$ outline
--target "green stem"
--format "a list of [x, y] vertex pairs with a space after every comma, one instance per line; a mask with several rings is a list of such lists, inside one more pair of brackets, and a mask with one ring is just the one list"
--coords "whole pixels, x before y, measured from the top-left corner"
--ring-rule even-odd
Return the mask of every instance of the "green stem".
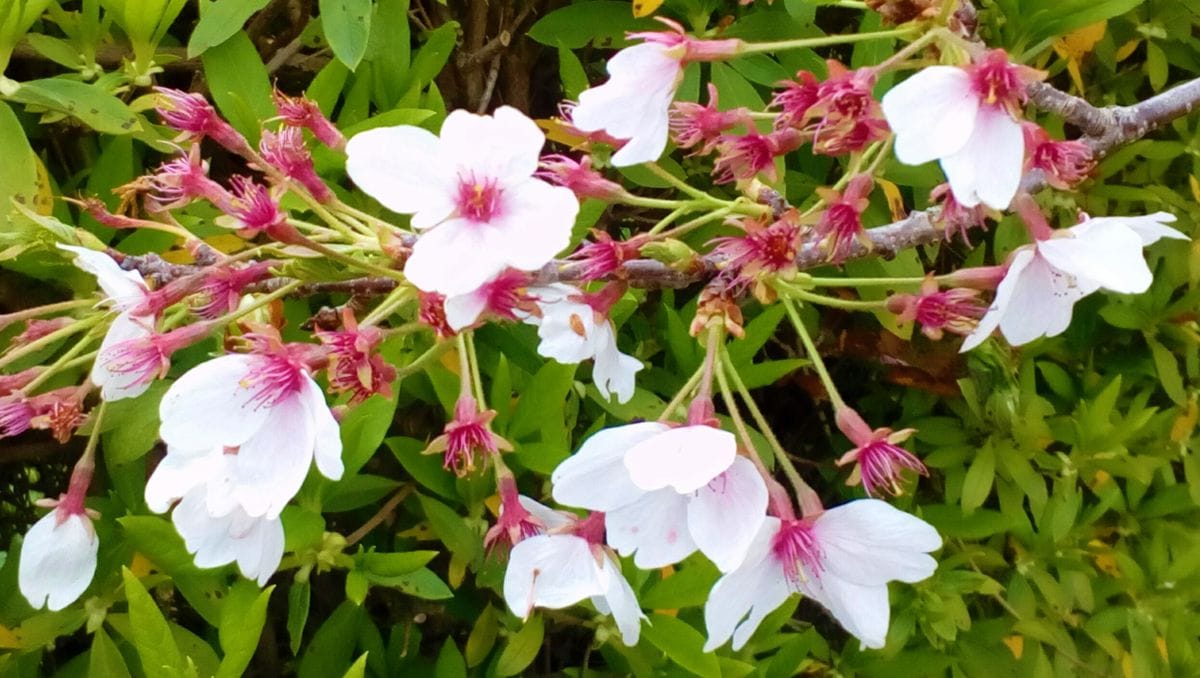
[[883, 39], [902, 38], [912, 35], [917, 29], [909, 27], [883, 31], [819, 37], [756, 43], [746, 43], [739, 52], [743, 54], [750, 54], [826, 46], [840, 44], [849, 44]]
[[805, 285], [817, 287], [862, 287], [881, 286], [888, 287], [912, 284], [921, 284], [927, 279], [923, 277], [879, 278], [829, 278], [811, 277], [804, 280]]
[[88, 329], [99, 323], [106, 314], [98, 314], [73, 323], [48, 334], [23, 346], [17, 348], [0, 357], [0, 368], [5, 367], [22, 358], [45, 348], [62, 339]]
[[766, 438], [772, 449], [776, 459], [783, 469], [784, 473], [797, 495], [802, 500], [801, 504], [805, 505], [803, 499], [807, 496], [816, 496], [815, 492], [803, 479], [778, 439], [769, 423], [758, 407], [737, 370], [729, 359], [727, 349], [722, 348], [723, 363], [728, 375], [759, 429]]
[[818, 351], [793, 302], [786, 298], [781, 300], [792, 323], [811, 361], [835, 408], [842, 408], [846, 406], [837, 389]]
[[406, 280], [401, 272], [359, 260], [351, 256], [344, 254], [324, 245], [311, 241], [307, 241], [302, 245], [329, 258], [376, 275], [402, 281]]
[[[89, 333], [63, 354], [28, 384], [23, 388], [25, 392], [32, 393], [52, 377], [75, 363], [75, 358], [92, 343], [94, 337]], [[93, 355], [99, 355], [97, 350]]]
[[689, 195], [696, 199], [709, 203], [722, 203], [726, 202], [688, 184], [663, 168], [656, 163], [649, 163], [644, 166], [654, 174], [685, 194]]
[[678, 210], [690, 208], [695, 206], [696, 200], [683, 200], [650, 198], [629, 194], [619, 198], [618, 202], [626, 205], [649, 208]]
[[439, 341], [411, 362], [404, 366], [397, 369], [397, 379], [401, 379], [416, 373], [423, 369], [429, 364], [436, 360], [451, 347], [454, 346], [454, 342], [448, 341]]
[[331, 204], [334, 209], [343, 212], [352, 217], [366, 224], [372, 224], [379, 228], [386, 229], [392, 231], [403, 230], [391, 223], [346, 204], [339, 199], [335, 198]]
[[678, 238], [700, 226], [722, 218], [728, 215], [734, 211], [732, 206], [728, 206], [714, 211], [710, 213], [684, 223], [661, 235], [665, 237]]
[[411, 289], [404, 286], [400, 286], [390, 292], [386, 298], [380, 303], [359, 323], [360, 327], [374, 325], [382, 321], [398, 308], [408, 301], [412, 293]]
[[697, 386], [703, 377], [705, 371], [706, 365], [702, 363], [688, 379], [664, 409], [658, 419], [659, 422], [664, 422], [670, 419], [675, 411]]
[[778, 281], [774, 284], [778, 290], [785, 292], [791, 297], [811, 303], [840, 309], [872, 311], [886, 309], [888, 303], [884, 300], [846, 300], [811, 293], [801, 288]]
[[656, 235], [672, 223], [678, 218], [691, 209], [690, 206], [681, 206], [671, 212], [656, 223], [650, 230], [645, 233], [648, 235]]
[[254, 312], [279, 299], [283, 298], [302, 285], [302, 281], [296, 281], [290, 282], [270, 293], [257, 298], [250, 305], [240, 308], [213, 321], [212, 328], [222, 327], [239, 318]]
[[886, 72], [894, 68], [898, 63], [902, 62], [922, 48], [931, 42], [945, 36], [950, 32], [944, 28], [940, 27], [929, 31], [923, 35], [914, 40], [881, 63], [876, 67], [880, 73]]
[[469, 360], [471, 379], [476, 401], [480, 410], [486, 410], [486, 405], [478, 357], [473, 338], [473, 331], [469, 331], [459, 336], [465, 336], [465, 343]]
[[56, 313], [94, 305], [95, 301], [88, 299], [74, 299], [25, 309], [7, 314], [0, 314], [0, 327], [13, 323]]

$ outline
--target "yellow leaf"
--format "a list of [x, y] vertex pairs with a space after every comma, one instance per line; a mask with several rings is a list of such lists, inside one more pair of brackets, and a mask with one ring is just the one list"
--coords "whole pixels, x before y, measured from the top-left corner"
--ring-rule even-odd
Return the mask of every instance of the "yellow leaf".
[[2, 624], [0, 624], [0, 649], [9, 649], [18, 650], [22, 648], [21, 640], [18, 632], [10, 629]]
[[1017, 635], [1011, 635], [1002, 639], [1002, 641], [1008, 648], [1013, 655], [1015, 659], [1020, 660], [1023, 654], [1024, 640], [1023, 636]]
[[35, 194], [33, 207], [37, 214], [44, 216], [50, 215], [53, 210], [54, 193], [47, 170], [39, 158], [35, 157], [36, 165], [36, 181], [37, 189]]
[[440, 357], [440, 362], [447, 370], [456, 375], [460, 375], [460, 361], [458, 349], [453, 349], [444, 352]]
[[1164, 662], [1169, 663], [1168, 647], [1166, 641], [1161, 635], [1156, 638], [1156, 645]]
[[451, 558], [448, 570], [448, 583], [451, 588], [456, 589], [461, 585], [464, 579], [468, 562], [456, 555]]
[[1200, 420], [1200, 406], [1197, 402], [1197, 398], [1195, 393], [1193, 393], [1186, 407], [1175, 420], [1172, 425], [1170, 433], [1170, 441], [1177, 443], [1182, 443], [1185, 441], [1190, 440], [1195, 431], [1198, 420]]
[[1134, 53], [1139, 45], [1140, 45], [1141, 39], [1132, 39], [1118, 48], [1114, 56], [1116, 62], [1122, 62]]
[[883, 178], [876, 178], [876, 182], [881, 188], [886, 196], [887, 202], [891, 211], [893, 221], [901, 221], [907, 217], [907, 211], [900, 190], [896, 184]]
[[1124, 678], [1136, 678], [1134, 667], [1132, 654], [1128, 652], [1123, 652], [1121, 660], [1122, 671]]
[[1103, 37], [1106, 30], [1106, 21], [1100, 21], [1069, 33], [1056, 42], [1060, 43], [1068, 55], [1078, 59], [1090, 52]]
[[491, 514], [498, 517], [501, 501], [499, 494], [494, 494], [484, 500], [484, 504]]
[[663, 0], [633, 0], [632, 7], [634, 18], [640, 18], [645, 17], [651, 14], [655, 11], [663, 4]]
[[154, 568], [153, 563], [140, 552], [135, 552], [131, 560], [129, 568], [133, 575], [139, 578], [147, 576]]

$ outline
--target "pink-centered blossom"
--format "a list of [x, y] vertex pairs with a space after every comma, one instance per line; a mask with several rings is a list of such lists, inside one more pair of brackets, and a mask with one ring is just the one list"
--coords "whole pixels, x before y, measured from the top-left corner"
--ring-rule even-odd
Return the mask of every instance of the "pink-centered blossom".
[[966, 336], [974, 330], [987, 308], [980, 298], [980, 290], [967, 288], [956, 288], [941, 290], [937, 282], [927, 278], [918, 294], [895, 294], [887, 299], [887, 309], [896, 314], [899, 322], [916, 322], [926, 336], [933, 340], [940, 340], [946, 332]]
[[316, 102], [306, 97], [291, 97], [276, 89], [273, 93], [273, 99], [279, 116], [287, 126], [308, 129], [319, 142], [332, 149], [339, 150], [345, 146], [345, 137], [320, 110]]
[[855, 447], [836, 460], [838, 466], [854, 464], [854, 470], [847, 481], [848, 485], [861, 484], [868, 495], [877, 496], [881, 493], [901, 494], [903, 474], [908, 470], [921, 475], [928, 475], [927, 468], [913, 455], [899, 446], [916, 432], [912, 428], [895, 431], [887, 427], [872, 430], [854, 409], [843, 406], [836, 409], [835, 420], [839, 428]]
[[631, 647], [638, 643], [643, 616], [634, 592], [622, 574], [619, 562], [602, 544], [605, 515], [598, 512], [581, 521], [528, 500], [522, 502], [547, 528], [548, 532], [523, 539], [511, 549], [503, 583], [503, 596], [510, 610], [518, 617], [527, 620], [534, 608], [561, 609], [589, 599], [599, 612], [613, 616], [624, 644]]
[[704, 105], [692, 102], [676, 102], [671, 105], [669, 123], [670, 137], [679, 148], [692, 149], [692, 155], [707, 155], [717, 148], [717, 144], [726, 132], [740, 125], [749, 128], [753, 124], [748, 109], [740, 107], [728, 110], [719, 110], [718, 105], [719, 97], [717, 87], [712, 83], [708, 83], [708, 103]]
[[159, 87], [154, 89], [160, 96], [157, 112], [165, 124], [183, 133], [180, 138], [198, 142], [205, 138], [209, 138], [230, 151], [244, 156], [250, 149], [246, 139], [221, 117], [209, 102], [201, 95], [168, 88]]
[[708, 637], [704, 651], [713, 651], [732, 639], [734, 651], [744, 647], [765, 617], [797, 591], [823, 605], [848, 632], [858, 638], [864, 647], [877, 649], [885, 646], [890, 615], [887, 584], [892, 581], [915, 583], [932, 576], [938, 564], [928, 553], [941, 547], [942, 541], [935, 529], [923, 521], [876, 499], [853, 501], [799, 520], [766, 517], [754, 538], [740, 567], [720, 578], [711, 591], [704, 610]]
[[603, 429], [586, 440], [578, 452], [561, 463], [551, 475], [555, 502], [605, 512], [608, 544], [625, 556], [632, 554], [638, 567], [647, 569], [676, 564], [699, 549], [724, 572], [738, 567], [765, 514], [768, 489], [752, 462], [738, 455], [733, 434], [703, 424], [675, 427], [653, 421]]
[[826, 209], [821, 214], [814, 227], [814, 231], [822, 240], [822, 245], [827, 253], [831, 262], [839, 263], [852, 254], [855, 244], [861, 244], [870, 248], [870, 241], [866, 236], [861, 217], [863, 213], [869, 205], [869, 195], [875, 186], [872, 177], [864, 174], [855, 176], [849, 183], [844, 191], [840, 192], [826, 188], [816, 189], [826, 204]]
[[285, 127], [277, 132], [263, 131], [260, 143], [260, 151], [264, 161], [303, 188], [318, 202], [327, 203], [334, 198], [333, 192], [316, 172], [311, 155], [306, 145], [300, 127]]
[[1061, 190], [1070, 190], [1086, 178], [1095, 167], [1095, 159], [1091, 147], [1085, 142], [1078, 140], [1059, 141], [1052, 139], [1044, 129], [1035, 123], [1025, 122], [1023, 126], [1028, 165], [1029, 169], [1042, 171], [1048, 185]]
[[454, 471], [458, 476], [464, 476], [475, 470], [477, 456], [485, 463], [494, 455], [513, 449], [511, 444], [491, 431], [490, 425], [497, 413], [493, 410], [481, 411], [476, 400], [469, 395], [461, 395], [456, 403], [453, 419], [445, 425], [443, 434], [431, 441], [425, 454], [443, 454], [443, 468]]
[[298, 490], [314, 461], [321, 474], [336, 481], [343, 473], [341, 441], [338, 426], [326, 403], [323, 392], [310, 375], [306, 359], [314, 348], [310, 345], [282, 344], [277, 338], [261, 335], [246, 335], [258, 352], [246, 354], [228, 354], [200, 364], [183, 375], [170, 387], [160, 403], [160, 437], [168, 446], [186, 450], [234, 450], [234, 494], [238, 503], [251, 517], [275, 518]]
[[230, 196], [222, 186], [207, 176], [208, 166], [200, 157], [198, 147], [194, 147], [188, 154], [179, 156], [160, 165], [156, 172], [138, 181], [147, 191], [146, 201], [148, 210], [155, 212], [165, 212], [186, 206], [201, 198], [222, 209], [226, 209], [230, 203]]
[[804, 140], [801, 134], [793, 129], [785, 128], [762, 134], [753, 130], [743, 135], [723, 135], [716, 144], [717, 154], [713, 172], [715, 182], [720, 184], [752, 179], [761, 173], [772, 183], [779, 179], [775, 159], [800, 148]]
[[538, 270], [567, 245], [579, 206], [575, 195], [567, 188], [551, 185], [535, 177], [545, 136], [533, 121], [512, 107], [502, 106], [491, 116], [476, 115], [460, 110], [452, 112], [443, 123], [440, 137], [413, 125], [372, 129], [358, 134], [347, 144], [347, 171], [358, 186], [393, 211], [412, 215], [412, 227], [424, 231], [416, 243], [403, 272], [420, 290], [452, 296], [473, 291], [509, 267], [524, 271]]
[[248, 264], [244, 266], [222, 265], [206, 267], [202, 275], [202, 279], [197, 291], [197, 302], [193, 309], [196, 314], [202, 318], [212, 320], [231, 312], [239, 307], [245, 288], [249, 285], [264, 280], [270, 276], [270, 269], [276, 262], [267, 261]]
[[818, 83], [812, 72], [800, 71], [796, 80], [783, 83], [784, 89], [777, 93], [771, 104], [781, 110], [775, 124], [777, 129], [792, 128], [801, 131], [812, 140], [814, 153], [822, 155], [838, 155], [861, 150], [871, 143], [883, 139], [888, 131], [879, 103], [872, 94], [876, 81], [876, 69], [868, 68], [850, 70], [835, 60], [828, 60], [828, 79]]
[[520, 495], [514, 477], [509, 473], [500, 474], [498, 482], [498, 491], [500, 503], [496, 524], [489, 528], [484, 539], [485, 549], [490, 553], [500, 549], [506, 553], [514, 546], [525, 539], [544, 533], [547, 528], [547, 523], [556, 524], [561, 522], [558, 516], [552, 516], [545, 521], [537, 517], [543, 508], [540, 504]]
[[213, 329], [210, 324], [202, 323], [186, 325], [164, 333], [159, 333], [135, 316], [120, 314], [114, 321], [102, 342], [91, 373], [91, 381], [101, 389], [101, 395], [106, 400], [113, 401], [142, 395], [154, 380], [164, 378], [169, 370], [171, 354], [206, 338]]
[[1101, 289], [1122, 294], [1140, 294], [1150, 287], [1153, 277], [1144, 257], [1143, 248], [1162, 238], [1187, 240], [1187, 236], [1166, 225], [1175, 221], [1175, 216], [1165, 212], [1158, 212], [1147, 216], [1090, 218], [1073, 227], [1052, 232], [1049, 236], [1017, 249], [1009, 257], [1005, 276], [997, 288], [994, 300], [974, 331], [964, 341], [961, 351], [973, 350], [998, 328], [1010, 345], [1017, 346], [1044, 336], [1055, 336], [1066, 330], [1070, 323], [1074, 304], [1084, 297]]
[[630, 195], [621, 185], [606, 178], [592, 166], [590, 156], [584, 156], [578, 160], [562, 154], [544, 155], [539, 162], [539, 168], [535, 176], [553, 185], [568, 188], [580, 199], [592, 198], [608, 202], [613, 202]]
[[533, 305], [533, 298], [529, 293], [530, 277], [521, 271], [508, 270], [468, 293], [447, 297], [444, 302], [445, 321], [455, 333], [475, 324], [484, 316], [504, 320], [517, 320], [530, 310]]
[[351, 403], [359, 402], [374, 394], [380, 394], [391, 398], [391, 383], [396, 377], [396, 369], [376, 352], [385, 337], [383, 331], [375, 326], [359, 327], [351, 314], [347, 312], [344, 316], [344, 329], [340, 331], [318, 331], [315, 336], [329, 350], [327, 372], [330, 391], [337, 393], [351, 393]]
[[682, 79], [685, 65], [690, 62], [724, 60], [738, 54], [742, 45], [740, 40], [700, 40], [686, 35], [681, 26], [668, 20], [661, 20], [673, 30], [666, 32], [631, 33], [630, 38], [641, 38], [643, 42], [621, 50], [608, 61], [609, 81], [580, 93], [579, 104], [573, 109], [572, 118], [573, 125], [584, 132], [603, 131], [627, 142], [612, 156], [611, 163], [619, 168], [657, 160], [667, 145], [669, 129], [669, 108]]
[[627, 240], [616, 240], [603, 231], [593, 231], [593, 241], [581, 243], [577, 250], [568, 257], [579, 264], [579, 280], [588, 281], [606, 279], [618, 273], [625, 262], [638, 257], [643, 239], [636, 236]]
[[1010, 63], [1003, 50], [992, 50], [967, 67], [933, 66], [925, 68], [893, 88], [883, 97], [882, 107], [888, 123], [896, 134], [895, 153], [901, 162], [912, 166], [939, 159], [958, 203], [969, 208], [982, 203], [996, 210], [1007, 209], [1019, 186], [1025, 155], [1024, 135], [1019, 121], [1020, 109], [1026, 100], [1025, 87], [1042, 76], [1037, 71]]

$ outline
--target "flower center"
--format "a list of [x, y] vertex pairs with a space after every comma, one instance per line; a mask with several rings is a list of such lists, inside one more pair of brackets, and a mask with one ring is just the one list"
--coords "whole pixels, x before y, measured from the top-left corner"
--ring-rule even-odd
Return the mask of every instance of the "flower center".
[[474, 222], [488, 222], [499, 213], [501, 190], [492, 178], [478, 179], [472, 174], [460, 178], [457, 203], [459, 214], [464, 217]]
[[819, 576], [822, 567], [820, 561], [820, 548], [810, 522], [803, 520], [783, 521], [772, 545], [772, 551], [775, 557], [782, 565], [785, 575], [794, 587], [808, 580], [808, 576]]
[[1024, 86], [1018, 69], [1008, 62], [1007, 56], [1001, 51], [995, 50], [986, 55], [983, 60], [971, 69], [971, 86], [984, 104], [991, 106], [999, 106], [1012, 109], [1020, 105], [1024, 96]]
[[291, 359], [282, 355], [260, 355], [240, 385], [244, 388], [253, 390], [253, 396], [249, 402], [255, 407], [272, 407], [301, 389], [303, 370]]

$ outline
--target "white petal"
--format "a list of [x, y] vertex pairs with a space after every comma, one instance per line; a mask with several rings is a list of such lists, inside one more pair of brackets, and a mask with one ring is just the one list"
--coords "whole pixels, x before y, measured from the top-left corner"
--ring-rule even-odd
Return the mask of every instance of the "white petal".
[[509, 266], [526, 271], [533, 271], [541, 268], [570, 243], [571, 234], [579, 208], [579, 201], [569, 188], [551, 185], [538, 179], [532, 178], [509, 185], [502, 191], [499, 210], [488, 223], [474, 225], [479, 230], [482, 245]]
[[313, 457], [319, 472], [329, 480], [339, 480], [345, 471], [342, 456], [343, 448], [338, 424], [326, 402], [324, 394], [314, 380], [307, 375], [303, 375], [301, 398], [313, 423], [315, 440]]
[[593, 376], [597, 389], [606, 400], [615, 396], [618, 403], [625, 403], [631, 400], [636, 390], [636, 374], [645, 367], [642, 362], [631, 356], [619, 352], [613, 343], [612, 348], [596, 353]]
[[194, 488], [208, 483], [221, 468], [223, 449], [218, 447], [202, 453], [190, 454], [172, 452], [172, 448], [168, 448], [168, 453], [159, 463], [147, 481], [144, 493], [147, 505], [154, 513], [165, 513], [173, 503], [180, 500]]
[[34, 609], [45, 607], [52, 611], [61, 610], [77, 600], [89, 586], [95, 574], [98, 548], [98, 540], [89, 520], [85, 515], [76, 514], [68, 516], [59, 524], [59, 511], [56, 509], [40, 519], [30, 528], [23, 541], [18, 568], [18, 589]]
[[827, 573], [859, 585], [882, 585], [894, 580], [912, 583], [925, 579], [933, 574], [938, 563], [926, 553], [941, 548], [942, 541], [936, 530], [927, 523], [880, 500], [866, 499], [851, 502], [825, 511], [814, 521], [813, 530], [819, 545], [823, 575]]
[[1090, 281], [1095, 286], [1119, 293], [1134, 294], [1146, 291], [1154, 279], [1144, 259], [1142, 237], [1127, 225], [1117, 221], [1107, 221], [1099, 224], [1092, 224], [1082, 233], [1067, 231], [1075, 236], [1056, 237], [1038, 242], [1038, 251], [1054, 268], [1082, 280]]
[[241, 445], [236, 455], [235, 477], [237, 501], [250, 516], [277, 517], [303, 483], [313, 459], [313, 452], [316, 440], [313, 420], [301, 397], [297, 394], [274, 405], [270, 410], [270, 417], [259, 432]]
[[167, 444], [189, 449], [201, 449], [220, 446], [237, 446], [256, 433], [267, 419], [269, 408], [257, 406], [252, 402], [256, 393], [244, 383], [255, 362], [255, 356], [232, 354], [216, 358], [196, 366], [183, 375], [170, 387], [160, 403], [160, 436]]
[[243, 576], [256, 580], [260, 586], [264, 586], [277, 569], [281, 561], [284, 548], [284, 531], [280, 519], [254, 518], [241, 514], [235, 518], [231, 531], [237, 543], [237, 554], [236, 561]]
[[1014, 197], [1020, 182], [1024, 160], [1024, 138], [1020, 124], [1003, 109], [983, 105], [978, 112], [971, 137], [959, 151], [941, 158], [941, 165], [947, 177], [956, 201], [966, 207], [974, 207], [981, 202], [994, 209], [1006, 210]]
[[488, 250], [478, 225], [464, 219], [455, 217], [447, 220], [437, 227], [423, 234], [414, 245], [412, 254], [405, 264], [404, 273], [413, 284], [425, 292], [438, 292], [448, 297], [473, 291], [502, 271], [507, 265], [503, 254]]
[[735, 457], [737, 448], [735, 437], [729, 432], [703, 425], [694, 425], [674, 428], [634, 445], [625, 455], [624, 462], [634, 485], [646, 491], [656, 490], [669, 486], [681, 493], [690, 493], [702, 487], [730, 467]]
[[445, 120], [441, 129], [442, 150], [460, 173], [500, 180], [530, 177], [536, 169], [540, 153], [545, 141], [544, 134], [532, 120], [512, 106], [501, 106], [491, 115], [476, 115], [461, 109], [453, 111]]
[[581, 130], [590, 132], [604, 130], [613, 137], [629, 140], [611, 159], [614, 166], [627, 166], [656, 160], [665, 148], [668, 134], [668, 110], [683, 74], [681, 62], [675, 51], [657, 43], [642, 43], [619, 51], [608, 63], [610, 78], [605, 84], [580, 93], [579, 103], [572, 112], [572, 123]]
[[198, 488], [186, 494], [176, 506], [172, 514], [172, 521], [177, 531], [184, 541], [188, 552], [193, 554], [195, 563], [198, 567], [207, 568], [219, 567], [234, 562], [237, 556], [237, 543], [228, 535], [233, 521], [232, 514], [219, 517], [211, 516], [206, 508], [204, 488]]
[[1133, 217], [1102, 217], [1090, 219], [1082, 224], [1072, 228], [1073, 231], [1078, 231], [1085, 227], [1093, 227], [1111, 221], [1119, 222], [1132, 230], [1140, 236], [1144, 245], [1148, 246], [1163, 238], [1185, 240], [1190, 240], [1188, 236], [1173, 228], [1165, 225], [1176, 221], [1176, 217], [1172, 214], [1160, 211], [1149, 215]]
[[723, 572], [730, 572], [741, 565], [765, 517], [768, 495], [765, 483], [752, 462], [743, 457], [737, 457], [726, 471], [698, 490], [688, 503], [687, 522], [690, 534], [701, 551]]
[[454, 211], [458, 178], [452, 165], [448, 163], [438, 138], [426, 130], [412, 126], [404, 125], [367, 130], [352, 137], [346, 145], [346, 170], [351, 179], [365, 192], [393, 211], [405, 214], [414, 214], [413, 227], [428, 228], [440, 222]]
[[966, 338], [959, 351], [966, 352], [980, 345], [999, 327], [1002, 317], [1007, 313], [1012, 300], [1013, 292], [1019, 278], [1037, 254], [1033, 246], [1023, 246], [1015, 251], [1009, 262], [1004, 278], [998, 286], [993, 302], [977, 326]]
[[561, 511], [554, 510], [524, 495], [519, 495], [519, 501], [523, 508], [539, 521], [546, 530], [552, 530], [564, 527], [574, 521], [574, 516]]
[[479, 289], [465, 293], [447, 297], [444, 302], [446, 321], [450, 328], [457, 332], [474, 324], [486, 309], [488, 300], [486, 295]]
[[537, 350], [539, 354], [565, 364], [577, 363], [595, 356], [599, 339], [594, 310], [586, 304], [565, 299], [553, 302], [537, 302], [543, 314], [538, 327], [539, 344]]
[[[1013, 346], [1021, 345], [1043, 336], [1055, 336], [1063, 332], [1070, 324], [1074, 303], [1096, 289], [1089, 281], [1070, 276], [1050, 265], [1039, 253], [1032, 257], [1028, 265], [1018, 276], [1012, 279], [1008, 309], [1001, 317], [999, 327], [1006, 340]], [[1009, 283], [1010, 277], [1005, 277], [997, 291], [997, 299], [1002, 288]]]
[[551, 476], [554, 500], [560, 504], [607, 512], [636, 501], [645, 493], [631, 482], [623, 460], [630, 447], [670, 429], [666, 424], [654, 422], [642, 422], [601, 430], [589, 437], [575, 454], [560, 463]]
[[617, 624], [623, 644], [629, 647], [636, 646], [639, 641], [641, 620], [644, 618], [634, 592], [622, 574], [619, 566], [611, 557], [606, 555], [601, 562], [602, 578], [606, 584], [602, 597], [608, 611], [613, 617]]
[[805, 594], [822, 604], [847, 631], [859, 639], [866, 648], [879, 649], [885, 647], [890, 615], [887, 585], [865, 586], [849, 582], [834, 576], [811, 577], [801, 587]]
[[780, 521], [773, 517], [768, 517], [756, 535], [745, 560], [740, 567], [720, 578], [714, 586], [705, 605], [704, 613], [708, 637], [703, 651], [710, 652], [720, 647], [733, 637], [735, 651], [744, 646], [765, 616], [782, 604], [791, 594], [782, 566], [770, 555], [771, 542], [779, 531]]
[[917, 165], [950, 155], [961, 149], [970, 137], [975, 123], [979, 100], [972, 91], [968, 74], [962, 69], [949, 66], [931, 66], [921, 70], [886, 93], [881, 101], [883, 111], [889, 125], [896, 134], [895, 151], [897, 159], [906, 164]]
[[90, 375], [94, 384], [101, 388], [101, 395], [104, 400], [111, 401], [137, 397], [146, 391], [153, 382], [147, 381], [139, 383], [144, 375], [137, 372], [118, 372], [111, 369], [112, 363], [120, 357], [113, 355], [113, 348], [123, 342], [147, 337], [153, 334], [154, 318], [150, 316], [136, 316], [124, 311], [115, 317], [104, 337]]
[[639, 568], [648, 570], [678, 563], [696, 551], [697, 546], [688, 531], [688, 498], [670, 489], [665, 489], [645, 494], [639, 500], [605, 514], [606, 542], [623, 556], [634, 555], [634, 563]]
[[603, 595], [608, 587], [599, 578], [594, 556], [587, 541], [574, 535], [558, 534], [534, 536], [520, 541], [511, 551], [503, 585], [504, 598], [514, 614], [523, 619], [527, 618], [534, 607], [557, 609], [567, 607], [592, 596]]
[[58, 248], [75, 254], [74, 264], [81, 269], [96, 276], [97, 282], [105, 294], [118, 310], [126, 310], [141, 303], [149, 290], [140, 273], [136, 271], [125, 271], [109, 256], [105, 253], [81, 247], [58, 244]]

